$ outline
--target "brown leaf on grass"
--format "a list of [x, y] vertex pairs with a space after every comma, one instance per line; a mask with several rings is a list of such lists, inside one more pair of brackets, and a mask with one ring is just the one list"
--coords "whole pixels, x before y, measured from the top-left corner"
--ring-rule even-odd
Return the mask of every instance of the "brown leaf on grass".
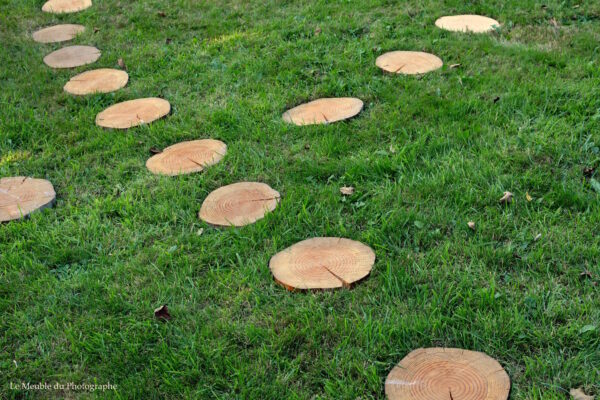
[[529, 193], [527, 191], [526, 194], [526, 200], [529, 202], [531, 202], [533, 199]]
[[511, 203], [513, 195], [511, 192], [507, 191], [505, 191], [503, 197], [498, 201], [502, 204], [507, 204]]
[[127, 70], [127, 68], [122, 58], [119, 58], [117, 62], [118, 66], [122, 69], [125, 70]]
[[556, 28], [560, 27], [559, 26], [559, 25], [555, 18], [551, 18], [549, 21], [550, 24]]
[[475, 229], [475, 222], [473, 221], [469, 221], [467, 224], [470, 229], [474, 231]]
[[320, 27], [317, 27], [314, 32], [315, 37], [316, 36], [320, 35], [322, 31]]
[[161, 150], [155, 147], [151, 147], [149, 150], [150, 153], [153, 154], [158, 154], [162, 152]]
[[594, 167], [586, 166], [583, 170], [583, 175], [587, 178], [591, 178], [593, 175], [595, 171], [595, 169]]
[[342, 195], [349, 196], [355, 193], [355, 188], [350, 186], [349, 187], [345, 187], [345, 186], [340, 188], [340, 191]]
[[459, 67], [462, 65], [460, 64], [452, 64], [448, 67], [451, 69], [454, 69]]
[[170, 38], [166, 38], [165, 42], [167, 45], [171, 43], [172, 41], [172, 39]]
[[100, 32], [99, 31], [100, 29], [96, 27], [93, 28], [94, 33]]
[[164, 320], [169, 320], [172, 318], [169, 312], [166, 304], [161, 306], [154, 310], [154, 316], [159, 319]]
[[594, 395], [590, 396], [585, 394], [581, 388], [572, 388], [569, 393], [574, 400], [594, 400]]
[[160, 17], [164, 17], [162, 18], [166, 17], [166, 13], [162, 11], [161, 11], [156, 14]]
[[311, 147], [309, 143], [306, 143], [304, 147], [306, 150], [309, 150]]
[[580, 277], [584, 279], [586, 278], [590, 278], [590, 280], [593, 276], [591, 272], [589, 270], [585, 269], [584, 271], [580, 273]]

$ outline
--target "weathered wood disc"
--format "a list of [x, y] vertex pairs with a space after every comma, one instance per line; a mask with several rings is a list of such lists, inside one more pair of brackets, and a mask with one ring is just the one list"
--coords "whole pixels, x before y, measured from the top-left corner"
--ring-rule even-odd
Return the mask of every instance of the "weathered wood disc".
[[443, 29], [451, 31], [481, 33], [492, 31], [495, 27], [499, 27], [500, 23], [494, 19], [488, 17], [477, 15], [457, 15], [453, 16], [445, 16], [436, 20], [435, 25]]
[[48, 0], [42, 7], [42, 11], [46, 12], [59, 14], [62, 13], [70, 13], [80, 11], [88, 8], [92, 6], [92, 0]]
[[414, 75], [415, 74], [422, 74], [441, 68], [443, 64], [442, 60], [435, 55], [423, 52], [409, 51], [392, 51], [379, 56], [376, 60], [376, 65], [385, 71], [393, 73]]
[[100, 50], [92, 46], [85, 46], [77, 45], [75, 46], [70, 46], [62, 48], [51, 53], [44, 57], [43, 61], [49, 66], [53, 68], [73, 68], [92, 63], [98, 60], [101, 54]]
[[202, 171], [204, 168], [217, 163], [223, 158], [227, 150], [227, 146], [219, 140], [207, 139], [182, 142], [168, 147], [160, 153], [155, 155], [146, 161], [146, 166], [152, 173], [171, 176]]
[[354, 98], [322, 98], [295, 107], [285, 112], [282, 117], [284, 121], [298, 125], [324, 124], [344, 120], [353, 117], [359, 113], [363, 107], [363, 103], [360, 99]]
[[326, 289], [348, 287], [353, 283], [364, 278], [370, 273], [375, 261], [375, 253], [371, 248], [359, 242], [344, 238], [328, 237], [316, 237], [299, 242], [273, 256], [270, 261], [269, 266], [276, 281], [290, 290], [299, 289]]
[[49, 181], [42, 179], [35, 179], [27, 177], [8, 177], [0, 179], [0, 222], [8, 221], [24, 217], [34, 211], [51, 205], [55, 198], [55, 192], [53, 186]]
[[453, 348], [428, 348], [411, 351], [389, 374], [385, 383], [385, 390], [388, 400], [447, 400], [451, 399], [474, 400], [507, 400], [510, 389], [510, 380], [506, 372], [497, 361], [483, 353]]
[[68, 93], [76, 95], [83, 95], [95, 93], [106, 93], [118, 90], [126, 85], [128, 81], [128, 75], [125, 71], [114, 69], [97, 69], [84, 72], [73, 77], [65, 84], [64, 89]]
[[107, 128], [124, 129], [152, 122], [167, 115], [170, 111], [170, 103], [166, 100], [159, 98], [142, 98], [118, 103], [107, 108], [96, 116], [96, 125]]
[[224, 226], [244, 226], [255, 222], [263, 218], [267, 212], [273, 211], [276, 207], [280, 199], [280, 194], [264, 183], [252, 182], [240, 182], [222, 187], [210, 193], [204, 201], [199, 212], [199, 217], [206, 222], [213, 225]]
[[61, 24], [40, 29], [32, 34], [32, 38], [39, 43], [51, 43], [62, 42], [70, 40], [85, 30], [84, 26], [76, 24]]

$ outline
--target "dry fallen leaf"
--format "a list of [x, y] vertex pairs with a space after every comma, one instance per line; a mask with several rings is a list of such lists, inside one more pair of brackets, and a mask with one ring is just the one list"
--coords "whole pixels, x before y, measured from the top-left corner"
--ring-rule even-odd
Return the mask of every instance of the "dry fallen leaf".
[[122, 58], [119, 58], [117, 62], [119, 67], [124, 70], [127, 70], [127, 68]]
[[511, 202], [512, 200], [513, 195], [511, 192], [507, 191], [505, 191], [503, 197], [498, 201], [502, 204], [507, 204]]
[[580, 273], [580, 277], [583, 278], [591, 278], [593, 277], [592, 273], [588, 270], [587, 269]]
[[583, 175], [587, 178], [591, 178], [593, 175], [595, 171], [595, 169], [594, 167], [586, 166], [583, 170]]
[[452, 64], [448, 67], [451, 69], [457, 68], [461, 66], [461, 64]]
[[150, 153], [153, 154], [158, 154], [162, 152], [161, 150], [155, 147], [151, 147], [149, 150]]
[[169, 312], [166, 304], [165, 304], [154, 310], [154, 314], [156, 318], [164, 320], [169, 320], [172, 318]]
[[576, 400], [594, 400], [594, 396], [590, 396], [585, 394], [582, 390], [581, 388], [576, 389], [572, 388], [569, 392], [572, 398]]
[[469, 221], [468, 224], [467, 224], [470, 229], [474, 231], [475, 229], [475, 222], [473, 221]]
[[551, 18], [549, 21], [551, 25], [555, 27], [556, 28], [558, 28], [559, 25], [555, 18]]
[[355, 190], [355, 188], [350, 186], [351, 187], [341, 187], [340, 190], [341, 194], [347, 196], [354, 194]]
[[166, 17], [166, 13], [162, 11], [161, 11], [157, 13], [159, 17]]
[[171, 43], [172, 41], [172, 39], [170, 38], [166, 38], [165, 42], [167, 45]]
[[528, 202], [531, 202], [533, 199], [529, 193], [527, 191], [526, 194], [526, 198]]
[[317, 36], [322, 32], [321, 28], [319, 27], [317, 27], [314, 32], [314, 35]]

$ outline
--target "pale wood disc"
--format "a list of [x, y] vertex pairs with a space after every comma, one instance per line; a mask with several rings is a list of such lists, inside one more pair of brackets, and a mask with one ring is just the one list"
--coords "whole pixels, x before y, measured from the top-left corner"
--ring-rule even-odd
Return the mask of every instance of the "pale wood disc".
[[32, 38], [39, 43], [51, 43], [62, 42], [71, 40], [80, 33], [81, 33], [85, 30], [84, 26], [76, 24], [61, 24], [40, 29], [32, 34]]
[[76, 45], [62, 48], [51, 53], [44, 57], [43, 61], [49, 66], [53, 68], [72, 68], [82, 66], [97, 61], [101, 54], [100, 50], [92, 46], [86, 46]]
[[321, 98], [295, 107], [285, 112], [282, 117], [284, 121], [295, 124], [300, 126], [304, 125], [332, 123], [354, 117], [363, 109], [363, 103], [360, 99], [354, 98]]
[[393, 400], [507, 400], [510, 389], [510, 378], [500, 364], [494, 359], [483, 353], [455, 348], [427, 348], [412, 351], [394, 367], [387, 377], [385, 384], [385, 391], [388, 399]]
[[481, 33], [492, 31], [495, 27], [499, 27], [500, 23], [494, 19], [488, 17], [477, 15], [457, 15], [453, 16], [445, 16], [436, 20], [435, 25], [443, 29], [451, 31]]
[[385, 71], [393, 73], [413, 75], [416, 74], [422, 74], [441, 68], [443, 64], [442, 60], [435, 55], [423, 52], [409, 51], [392, 51], [379, 56], [376, 60], [376, 65]]
[[316, 237], [299, 242], [278, 253], [270, 259], [269, 267], [276, 281], [290, 290], [299, 289], [326, 289], [348, 287], [353, 283], [366, 277], [370, 273], [375, 261], [375, 253], [371, 248], [359, 242], [344, 238], [328, 237]]
[[224, 226], [244, 226], [255, 222], [263, 218], [267, 212], [273, 211], [276, 207], [280, 199], [280, 194], [264, 183], [252, 182], [240, 182], [222, 187], [210, 193], [204, 201], [199, 212], [199, 217], [206, 222], [213, 225]]
[[96, 125], [107, 128], [125, 129], [144, 124], [149, 123], [165, 116], [170, 112], [170, 103], [166, 100], [159, 98], [142, 98], [118, 103], [105, 109], [96, 116]]
[[217, 163], [223, 158], [227, 150], [227, 146], [219, 140], [207, 139], [182, 142], [168, 147], [160, 153], [155, 155], [146, 161], [146, 166], [153, 174], [167, 175], [172, 176], [202, 171], [204, 168]]
[[58, 14], [63, 13], [68, 13], [77, 12], [88, 8], [92, 6], [92, 0], [48, 0], [42, 7], [42, 11], [46, 12]]
[[128, 75], [125, 71], [114, 69], [105, 69], [107, 68], [87, 71], [73, 77], [65, 84], [64, 89], [67, 92], [74, 95], [83, 95], [95, 93], [108, 93], [124, 87], [128, 81]]
[[27, 177], [8, 177], [0, 179], [0, 222], [8, 221], [24, 217], [34, 211], [51, 205], [55, 198], [55, 192], [53, 186], [49, 181], [42, 179], [35, 179]]

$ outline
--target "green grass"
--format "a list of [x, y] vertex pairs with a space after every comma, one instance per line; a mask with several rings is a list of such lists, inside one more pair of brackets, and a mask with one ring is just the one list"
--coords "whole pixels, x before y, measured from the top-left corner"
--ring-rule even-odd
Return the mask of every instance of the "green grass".
[[[173, 399], [177, 398], [326, 399], [384, 398], [384, 379], [393, 366], [414, 348], [436, 346], [458, 347], [486, 352], [504, 366], [512, 380], [511, 399], [566, 399], [569, 388], [583, 386], [586, 392], [600, 395], [600, 197], [581, 170], [600, 166], [600, 2], [510, 0], [502, 1], [415, 0], [293, 1], [96, 0], [92, 8], [77, 14], [57, 16], [41, 13], [42, 0], [0, 0], [0, 177], [24, 175], [52, 180], [58, 196], [55, 207], [0, 227], [0, 398], [74, 398]], [[371, 276], [351, 290], [289, 293], [273, 281], [267, 265], [270, 256], [296, 242], [313, 236], [343, 236], [367, 243], [378, 256]], [[241, 229], [214, 229], [196, 218], [202, 201], [211, 190], [241, 180], [263, 181], [282, 193], [282, 203], [267, 218]], [[216, 138], [228, 143], [228, 154], [222, 162], [200, 174], [172, 178], [152, 176], [144, 167], [150, 149], [196, 138]], [[96, 64], [74, 70], [52, 70], [41, 63], [44, 55], [62, 46], [34, 44], [29, 35], [37, 28], [59, 22], [83, 23], [88, 30], [73, 43], [96, 45], [104, 53]], [[149, 125], [124, 131], [104, 130], [94, 125], [95, 114], [119, 101], [152, 96], [164, 97], [172, 103], [172, 115]], [[280, 115], [290, 107], [323, 96], [355, 96], [366, 102], [358, 118], [326, 126], [295, 127], [284, 123]], [[131, 83], [114, 94], [72, 97], [61, 90], [71, 75], [95, 67], [115, 67], [120, 57], [127, 65]], [[445, 68], [421, 77], [387, 76], [374, 66], [377, 55], [397, 49], [430, 51], [444, 59]], [[440, 15], [477, 12], [499, 19], [504, 27], [489, 35], [456, 34], [437, 29], [433, 23]], [[117, 383], [118, 390], [100, 393], [10, 390], [10, 382]], [[153, 318], [153, 309], [166, 302], [174, 319], [164, 323]], [[505, 189], [516, 194], [512, 205], [497, 204]], [[356, 186], [356, 194], [342, 199], [338, 187]], [[478, 225], [474, 233], [466, 226], [470, 219]]]

